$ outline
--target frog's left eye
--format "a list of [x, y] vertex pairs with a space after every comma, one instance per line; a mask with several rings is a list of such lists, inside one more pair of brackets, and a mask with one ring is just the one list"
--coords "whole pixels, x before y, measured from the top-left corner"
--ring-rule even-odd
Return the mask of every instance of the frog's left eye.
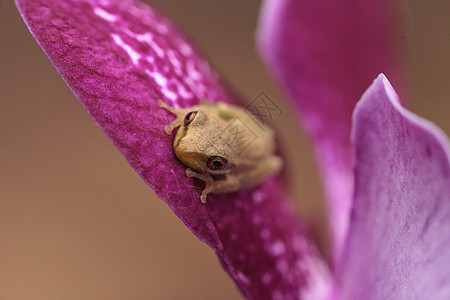
[[208, 159], [207, 164], [208, 168], [212, 170], [218, 170], [222, 169], [226, 167], [228, 163], [226, 159], [222, 157], [218, 156], [213, 156]]
[[184, 124], [185, 126], [190, 124], [195, 118], [197, 113], [197, 111], [194, 111], [187, 113], [184, 120]]

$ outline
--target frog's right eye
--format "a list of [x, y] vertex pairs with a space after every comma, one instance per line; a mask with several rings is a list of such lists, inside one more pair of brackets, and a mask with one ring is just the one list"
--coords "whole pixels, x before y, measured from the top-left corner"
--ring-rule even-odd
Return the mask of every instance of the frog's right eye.
[[208, 168], [212, 170], [218, 170], [223, 169], [227, 166], [228, 162], [227, 159], [224, 158], [219, 156], [213, 156], [208, 159], [207, 164]]
[[190, 124], [195, 118], [197, 113], [197, 111], [194, 111], [187, 113], [184, 120], [184, 124], [185, 126]]

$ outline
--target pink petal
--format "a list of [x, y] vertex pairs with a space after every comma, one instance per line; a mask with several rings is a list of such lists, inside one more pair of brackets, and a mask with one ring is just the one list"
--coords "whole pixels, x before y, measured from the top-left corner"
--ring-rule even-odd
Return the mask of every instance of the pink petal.
[[395, 79], [399, 78], [399, 56], [394, 42], [398, 41], [395, 30], [395, 13], [394, 1], [387, 0], [379, 1], [316, 1], [266, 0], [261, 14], [258, 35], [261, 51], [269, 66], [288, 93], [313, 141], [324, 182], [330, 217], [330, 229], [333, 235], [335, 257], [339, 257], [339, 253], [347, 228], [353, 188], [353, 177], [350, 141], [351, 115], [355, 104], [374, 77], [383, 72]]
[[219, 100], [231, 102], [232, 98], [206, 62], [172, 23], [153, 9], [138, 1], [106, 0], [102, 1], [44, 0], [16, 0], [20, 11], [31, 31], [60, 73], [92, 117], [149, 186], [171, 207], [174, 212], [198, 238], [212, 247], [243, 293], [249, 298], [260, 299], [270, 296], [274, 298], [292, 299], [305, 295], [320, 295], [326, 293], [329, 282], [328, 272], [294, 213], [277, 179], [267, 180], [264, 185], [250, 191], [218, 196], [209, 195], [207, 205], [202, 204], [199, 197], [202, 184], [186, 176], [185, 167], [175, 158], [172, 148], [173, 136], [166, 135], [164, 128], [174, 117], [157, 105], [156, 100], [160, 98], [175, 106], [188, 106], [198, 103], [198, 99]]
[[348, 240], [341, 277], [343, 299], [450, 299], [450, 143], [446, 136], [433, 124], [402, 108], [399, 98], [386, 78], [381, 74], [362, 98], [355, 111], [354, 120], [353, 141], [355, 152], [355, 195]]

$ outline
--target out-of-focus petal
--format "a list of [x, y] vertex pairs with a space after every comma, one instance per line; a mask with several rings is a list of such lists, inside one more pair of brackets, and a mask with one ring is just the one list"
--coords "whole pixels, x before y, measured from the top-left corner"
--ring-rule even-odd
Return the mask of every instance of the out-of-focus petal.
[[268, 180], [257, 190], [240, 192], [238, 196], [219, 195], [207, 203], [209, 213], [217, 229], [218, 234], [223, 245], [223, 252], [218, 251], [219, 258], [226, 264], [234, 267], [229, 272], [237, 280], [244, 295], [251, 299], [325, 299], [329, 292], [332, 280], [327, 267], [319, 257], [316, 248], [312, 246], [304, 227], [300, 225], [293, 213], [293, 209], [286, 199], [280, 186], [275, 180]]
[[198, 103], [199, 99], [232, 102], [232, 98], [219, 81], [218, 76], [172, 23], [152, 8], [140, 2], [129, 0], [87, 0], [83, 1], [67, 0], [16, 0], [17, 5], [30, 30], [59, 72], [80, 100], [92, 117], [144, 180], [172, 209], [175, 213], [198, 238], [208, 244], [215, 250], [224, 266], [247, 298], [262, 299], [269, 298], [292, 299], [310, 295], [322, 295], [326, 293], [329, 282], [328, 272], [294, 213], [277, 179], [267, 180], [263, 185], [250, 191], [224, 195], [209, 195], [206, 206], [200, 202], [201, 183], [186, 176], [185, 167], [176, 159], [172, 149], [173, 136], [168, 136], [163, 129], [174, 117], [158, 106], [156, 100], [160, 97], [173, 106], [189, 106]]
[[364, 95], [355, 111], [352, 137], [355, 154], [355, 195], [346, 250], [341, 272], [341, 279], [343, 299], [450, 299], [450, 202], [450, 145], [448, 139], [436, 126], [404, 109], [401, 105], [397, 95], [385, 77], [381, 74]]
[[260, 50], [268, 65], [288, 93], [312, 139], [324, 182], [328, 208], [330, 215], [330, 230], [333, 235], [335, 257], [338, 257], [347, 228], [353, 188], [353, 177], [350, 142], [351, 115], [355, 104], [369, 84], [382, 71], [395, 81], [400, 77], [398, 42], [395, 29], [395, 2], [389, 0], [361, 1], [357, 0], [309, 1], [281, 0], [266, 0], [261, 13], [258, 35]]

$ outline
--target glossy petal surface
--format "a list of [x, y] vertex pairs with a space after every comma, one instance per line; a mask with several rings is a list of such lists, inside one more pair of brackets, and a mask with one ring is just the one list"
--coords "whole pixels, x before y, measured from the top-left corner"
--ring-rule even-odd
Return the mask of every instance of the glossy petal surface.
[[17, 0], [17, 5], [30, 30], [59, 72], [92, 117], [148, 185], [171, 207], [174, 212], [199, 239], [207, 243], [215, 250], [224, 266], [247, 298], [262, 299], [269, 297], [276, 299], [292, 299], [310, 295], [319, 297], [325, 293], [329, 282], [328, 273], [308, 239], [304, 229], [297, 219], [277, 180], [271, 178], [258, 188], [228, 195], [208, 196], [208, 203], [204, 206], [199, 199], [202, 184], [186, 176], [185, 167], [175, 157], [172, 150], [173, 135], [168, 137], [163, 128], [175, 117], [158, 106], [156, 100], [160, 97], [173, 106], [185, 107], [197, 104], [199, 99], [230, 102], [234, 101], [206, 62], [172, 23], [156, 11], [145, 4], [135, 1], [109, 0], [64, 1], [50, 0]]
[[351, 116], [354, 107], [364, 91], [378, 74], [383, 72], [396, 82], [399, 77], [399, 59], [397, 48], [399, 39], [396, 34], [394, 1], [385, 0], [379, 1], [338, 0], [326, 1], [265, 0], [260, 20], [258, 38], [263, 56], [274, 73], [289, 95], [314, 143], [316, 155], [321, 169], [330, 216], [330, 230], [333, 234], [335, 257], [339, 257], [339, 253], [346, 233], [353, 189], [353, 176], [350, 140]]
[[398, 97], [390, 84], [381, 74], [364, 95], [355, 111], [354, 120], [353, 141], [355, 152], [355, 196], [348, 241], [341, 278], [343, 299], [450, 299], [450, 294], [450, 191], [450, 145], [446, 136], [434, 125], [405, 110], [401, 105]]

